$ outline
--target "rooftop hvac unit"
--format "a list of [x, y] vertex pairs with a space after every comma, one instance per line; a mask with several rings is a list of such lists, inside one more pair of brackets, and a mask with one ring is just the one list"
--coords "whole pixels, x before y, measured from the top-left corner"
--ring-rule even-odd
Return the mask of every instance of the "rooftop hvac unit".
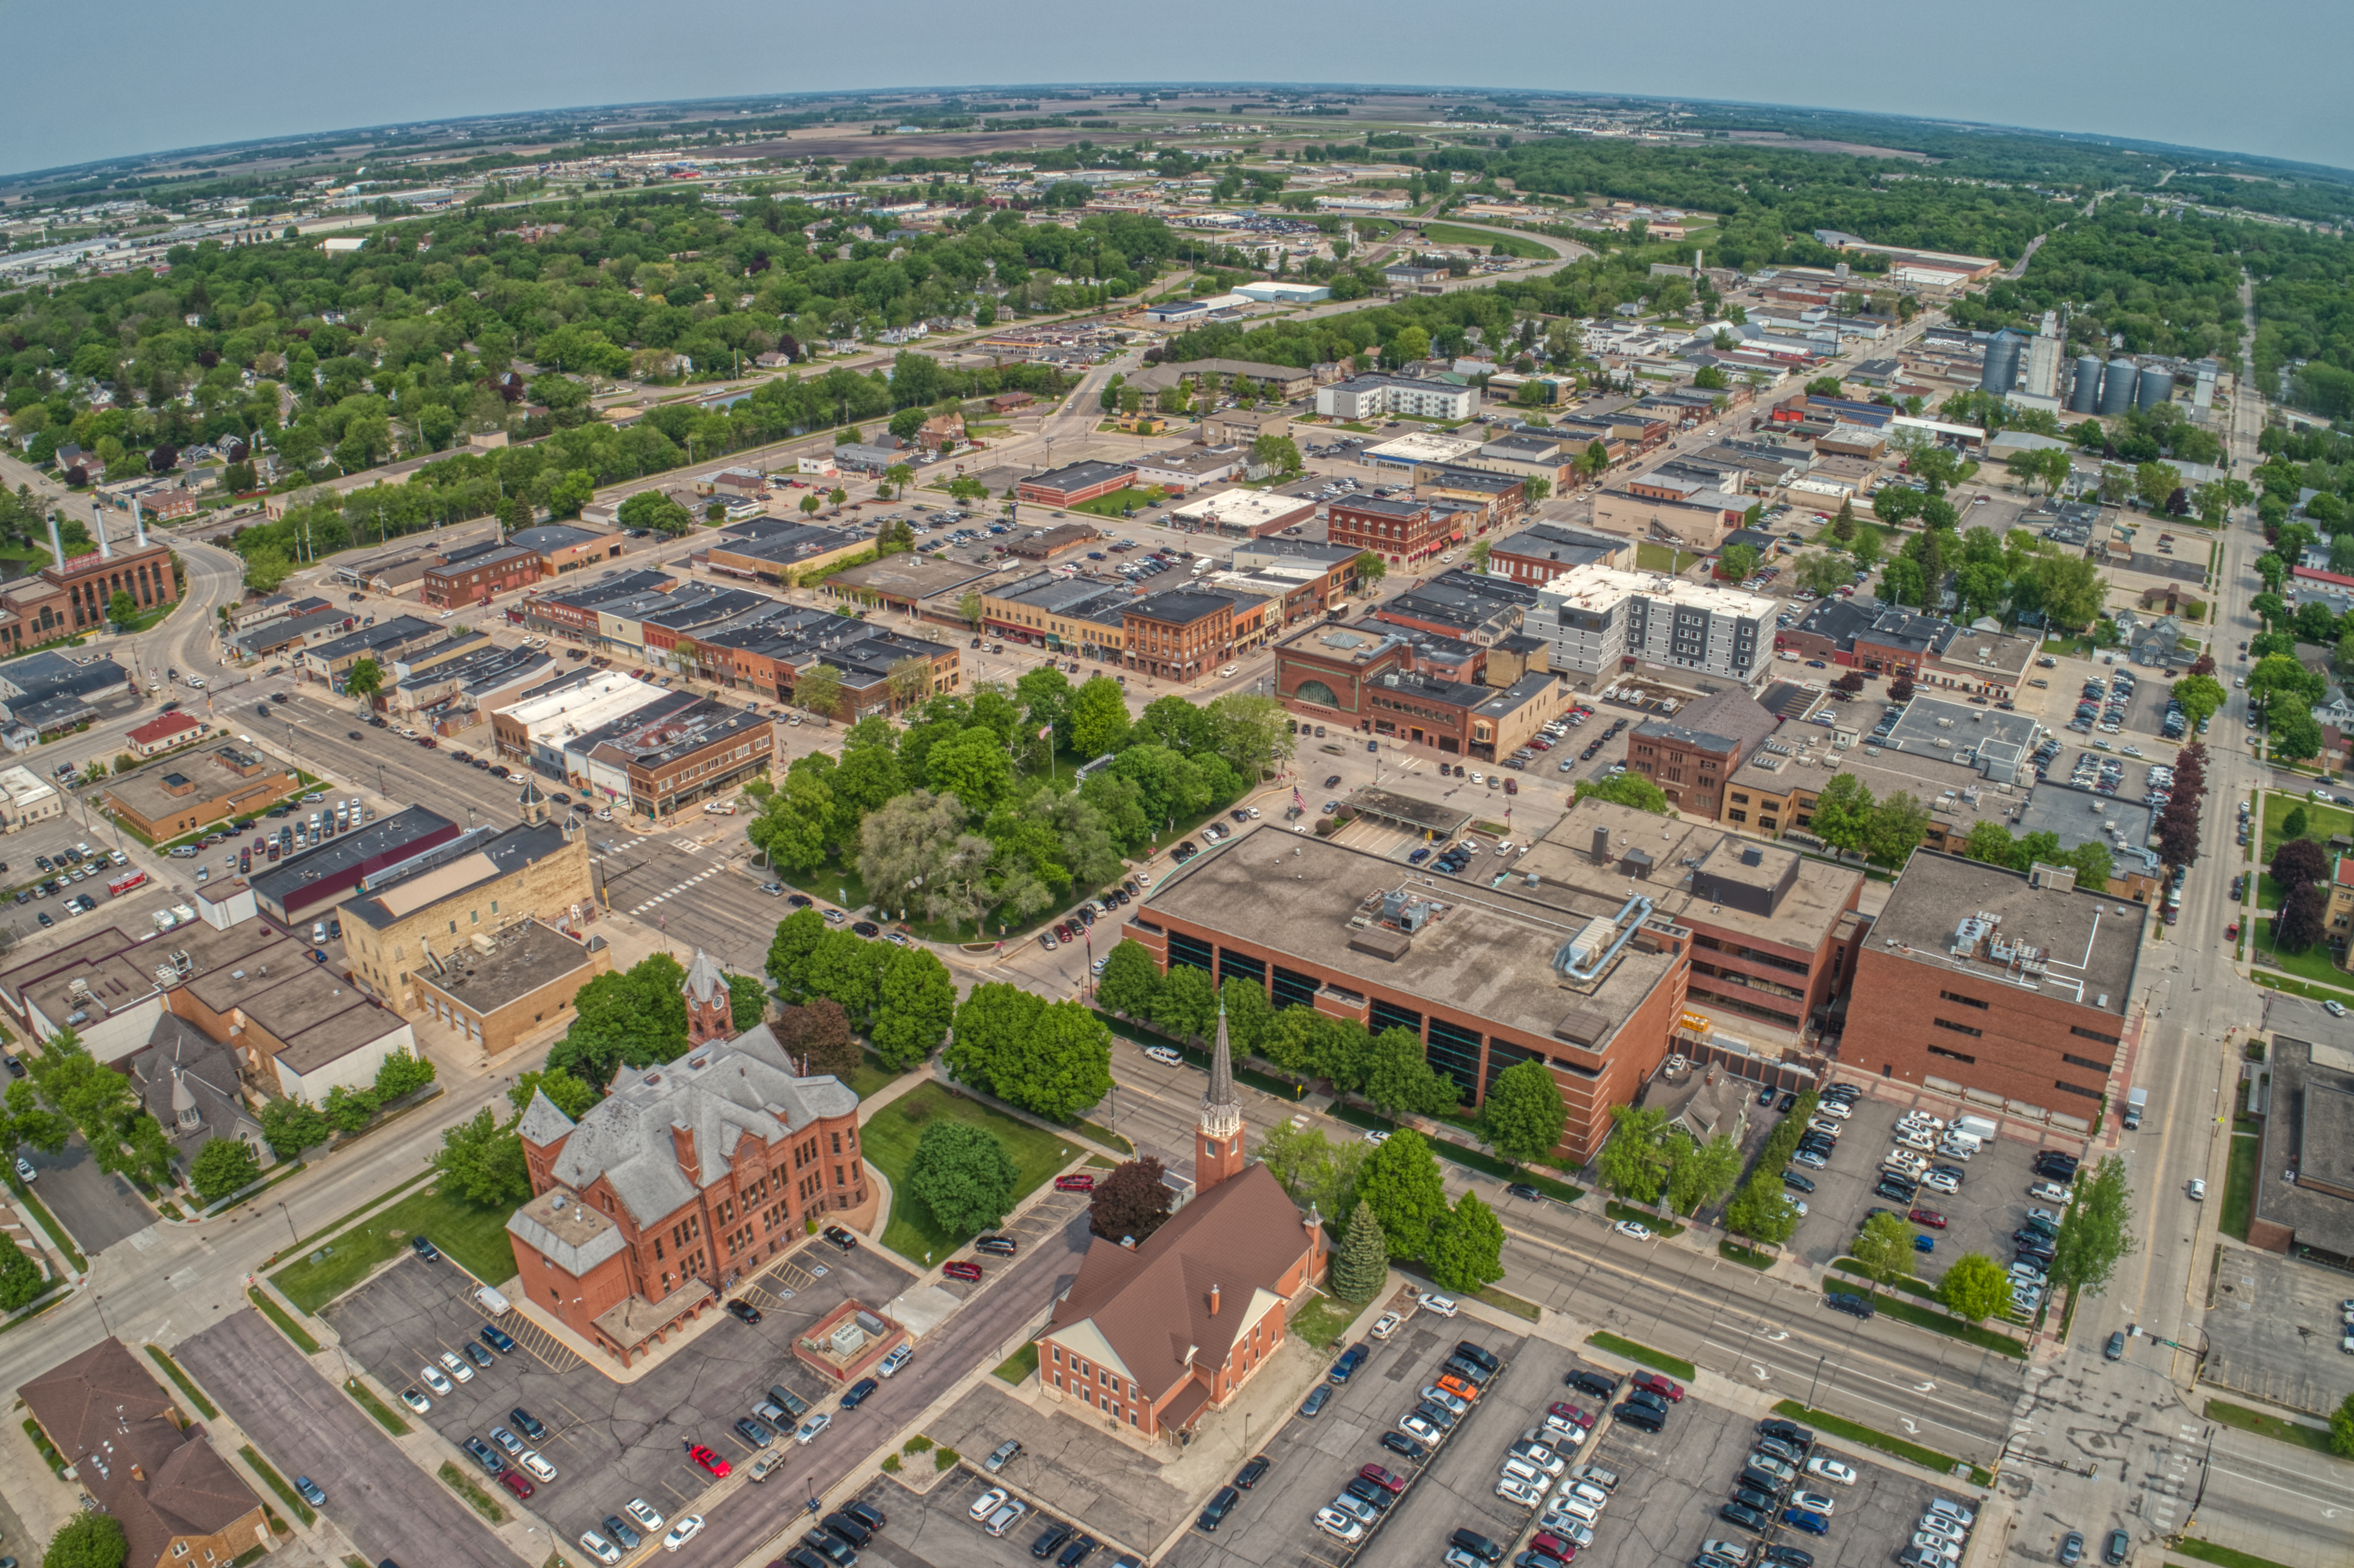
[[496, 949], [496, 942], [491, 935], [486, 933], [478, 933], [472, 937], [471, 944], [478, 953], [486, 956], [493, 954]]

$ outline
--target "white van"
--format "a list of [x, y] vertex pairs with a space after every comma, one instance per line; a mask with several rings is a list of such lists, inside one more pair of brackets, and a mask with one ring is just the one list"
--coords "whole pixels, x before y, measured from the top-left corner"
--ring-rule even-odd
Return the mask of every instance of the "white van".
[[474, 1298], [486, 1313], [494, 1319], [504, 1315], [510, 1310], [510, 1304], [504, 1295], [492, 1287], [485, 1285], [477, 1288], [473, 1294]]
[[705, 802], [704, 809], [707, 814], [730, 815], [737, 814], [737, 803], [731, 800], [713, 800]]

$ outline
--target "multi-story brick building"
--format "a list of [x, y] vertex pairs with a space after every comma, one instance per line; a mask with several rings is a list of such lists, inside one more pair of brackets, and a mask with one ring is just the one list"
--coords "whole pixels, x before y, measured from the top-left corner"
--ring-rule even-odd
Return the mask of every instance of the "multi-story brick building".
[[1213, 672], [1233, 657], [1236, 645], [1237, 597], [1193, 589], [1174, 589], [1120, 606], [1126, 665], [1161, 679], [1188, 682]]
[[1289, 1312], [1324, 1272], [1328, 1250], [1318, 1216], [1301, 1214], [1264, 1163], [1246, 1160], [1246, 1125], [1233, 1077], [1225, 1017], [1218, 1016], [1210, 1076], [1197, 1121], [1193, 1191], [1178, 1211], [1144, 1239], [1097, 1237], [1069, 1289], [1056, 1299], [1037, 1342], [1040, 1388], [1053, 1401], [1087, 1405], [1088, 1420], [1179, 1446], [1204, 1413], [1225, 1409], [1275, 1356], [1287, 1337]]
[[1645, 719], [1628, 736], [1627, 766], [1659, 786], [1674, 809], [1711, 821], [1718, 820], [1724, 805], [1727, 782], [1781, 722], [1741, 688], [1734, 688], [1687, 705], [1671, 717]]
[[1126, 487], [1133, 479], [1133, 470], [1126, 463], [1085, 461], [1028, 476], [1017, 483], [1018, 501], [1061, 508], [1075, 506]]
[[1521, 584], [1538, 586], [1580, 565], [1598, 565], [1623, 569], [1633, 566], [1634, 544], [1623, 536], [1593, 533], [1539, 521], [1495, 542], [1488, 557], [1487, 573]]
[[365, 885], [343, 905], [345, 957], [354, 976], [402, 1016], [415, 1018], [422, 1006], [413, 982], [432, 970], [434, 955], [447, 960], [479, 936], [532, 920], [576, 929], [595, 916], [588, 839], [541, 821], [499, 830], [484, 827], [453, 841], [416, 866]]
[[1504, 879], [1469, 902], [1426, 885], [1394, 860], [1263, 824], [1161, 881], [1120, 929], [1161, 962], [1200, 968], [1216, 982], [1237, 979], [1266, 987], [1275, 1007], [1303, 1006], [1373, 1029], [1405, 1028], [1421, 1043], [1431, 1065], [1453, 1080], [1465, 1104], [1477, 1107], [1506, 1066], [1535, 1059], [1551, 1070], [1569, 1110], [1560, 1149], [1574, 1162], [1589, 1158], [1608, 1132], [1610, 1107], [1628, 1103], [1667, 1054], [1685, 1012], [1692, 933], [1649, 895], [1629, 899], [1622, 885], [1603, 895], [1545, 877]]
[[1333, 501], [1327, 509], [1328, 539], [1332, 545], [1375, 552], [1394, 567], [1435, 556], [1448, 540], [1452, 530], [1437, 507], [1421, 499], [1379, 498], [1369, 495]]
[[100, 542], [99, 550], [68, 558], [53, 519], [48, 535], [55, 563], [0, 585], [0, 653], [12, 654], [44, 643], [104, 628], [114, 594], [126, 592], [142, 611], [176, 601], [182, 590], [168, 545], [148, 542], [143, 524], [134, 523], [135, 543], [121, 548], [109, 537], [103, 513], [94, 511], [91, 530]]
[[490, 603], [497, 595], [526, 588], [539, 580], [544, 567], [540, 553], [522, 545], [493, 545], [474, 549], [451, 552], [441, 564], [429, 567], [420, 581], [420, 600], [429, 607], [440, 609]]
[[652, 1068], [627, 1071], [578, 1124], [536, 1094], [518, 1124], [534, 1197], [508, 1221], [523, 1299], [626, 1364], [713, 1305], [736, 1281], [796, 1244], [822, 1215], [864, 1205], [870, 1192], [859, 1145], [856, 1095], [832, 1075], [800, 1076], [767, 1023], [735, 1036], [726, 975], [700, 951], [684, 981], [692, 1044], [684, 1057]]
[[2076, 887], [2073, 868], [2038, 867], [2024, 873], [1923, 849], [1914, 852], [1861, 952], [1847, 1017], [1845, 1061], [1853, 1068], [1943, 1093], [1998, 1099], [2020, 1111], [2044, 1112], [2082, 1125], [2095, 1123], [2120, 1063], [2147, 907]]

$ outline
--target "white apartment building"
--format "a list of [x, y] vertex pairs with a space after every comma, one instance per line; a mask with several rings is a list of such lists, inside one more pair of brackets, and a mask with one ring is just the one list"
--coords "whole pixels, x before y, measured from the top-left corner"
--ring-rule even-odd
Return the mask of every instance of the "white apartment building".
[[1589, 564], [1571, 567], [1540, 587], [1538, 603], [1527, 614], [1522, 630], [1550, 642], [1549, 664], [1553, 671], [1604, 681], [1616, 677], [1628, 659], [1671, 669], [1690, 670], [1750, 683], [1770, 664], [1776, 600], [1727, 586]]
[[1354, 420], [1396, 415], [1441, 419], [1469, 419], [1479, 410], [1479, 392], [1474, 387], [1397, 376], [1363, 376], [1316, 388], [1316, 409], [1320, 415]]

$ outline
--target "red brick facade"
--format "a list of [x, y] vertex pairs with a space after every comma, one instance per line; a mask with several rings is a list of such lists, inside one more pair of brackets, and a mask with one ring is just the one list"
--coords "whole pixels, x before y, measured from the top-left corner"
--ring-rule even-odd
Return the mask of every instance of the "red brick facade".
[[2055, 998], [1867, 945], [1861, 949], [1846, 1022], [1842, 1058], [1853, 1068], [1913, 1084], [1933, 1076], [2088, 1120], [2097, 1119], [2124, 1032], [2125, 1021], [2105, 1010]]

